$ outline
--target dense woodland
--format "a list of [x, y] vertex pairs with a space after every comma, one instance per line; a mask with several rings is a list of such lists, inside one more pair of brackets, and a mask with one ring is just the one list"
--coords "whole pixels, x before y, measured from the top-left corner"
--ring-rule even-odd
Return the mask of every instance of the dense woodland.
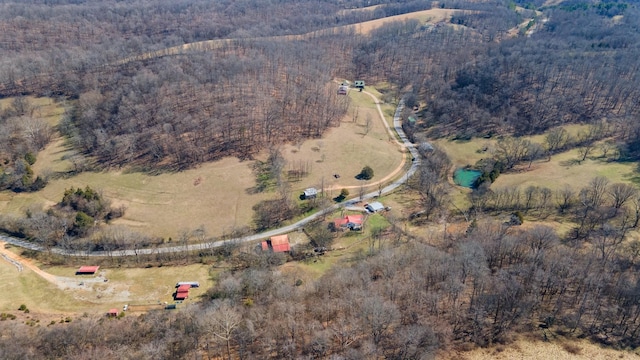
[[593, 249], [585, 251], [585, 243], [560, 240], [551, 228], [536, 225], [525, 230], [488, 221], [441, 240], [406, 239], [390, 233], [381, 238], [382, 248], [360, 258], [351, 266], [335, 268], [313, 283], [301, 281], [292, 273], [284, 273], [256, 256], [252, 267], [222, 274], [201, 304], [185, 308], [178, 313], [156, 312], [119, 319], [75, 318], [69, 323], [32, 327], [11, 320], [1, 322], [0, 354], [3, 359], [17, 359], [25, 357], [74, 359], [90, 357], [152, 359], [166, 358], [305, 359], [334, 357], [348, 359], [380, 358], [401, 359], [434, 359], [436, 350], [446, 348], [466, 348], [508, 343], [516, 333], [528, 333], [541, 340], [567, 336], [585, 337], [615, 347], [637, 347], [640, 329], [640, 288], [637, 275], [640, 260], [637, 242], [630, 246], [610, 243], [605, 232], [593, 238]]
[[[595, 177], [585, 188], [491, 188], [491, 182], [499, 173], [576, 146], [585, 157], [597, 146], [609, 161], [636, 161], [640, 155], [640, 95], [638, 73], [640, 15], [636, 2], [565, 2], [545, 8], [541, 2], [525, 2], [526, 10], [504, 1], [442, 1], [439, 7], [471, 10], [454, 15], [449, 24], [424, 25], [415, 20], [385, 25], [366, 36], [343, 31], [322, 32], [307, 40], [279, 38], [431, 7], [431, 1], [380, 1], [376, 10], [362, 10], [363, 1], [91, 1], [0, 1], [0, 96], [42, 95], [69, 100], [69, 110], [57, 129], [94, 169], [130, 165], [142, 171], [179, 170], [227, 155], [248, 158], [268, 145], [321, 136], [345, 114], [349, 102], [335, 94], [334, 78], [363, 79], [370, 83], [385, 81], [392, 85], [384, 97], [391, 102], [404, 98], [408, 109], [417, 104], [419, 121], [406, 131], [418, 143], [429, 137], [500, 137], [492, 158], [477, 166], [486, 171], [486, 182], [470, 195], [471, 209], [450, 209], [445, 179], [451, 162], [441, 150], [420, 147], [424, 162], [409, 188], [420, 199], [409, 219], [388, 219], [392, 226], [372, 234], [369, 252], [355, 255], [352, 264], [335, 268], [316, 280], [304, 281], [277, 268], [283, 259], [258, 255], [249, 249], [224, 254], [230, 270], [221, 274], [203, 302], [174, 313], [156, 313], [111, 320], [86, 317], [68, 323], [37, 327], [1, 321], [0, 357], [4, 359], [39, 358], [264, 358], [429, 359], [439, 350], [510, 342], [515, 334], [526, 333], [542, 340], [564, 335], [587, 338], [618, 348], [636, 348], [640, 337], [640, 244], [627, 235], [640, 224], [640, 198], [634, 186]], [[54, 132], [18, 96], [0, 116], [1, 187], [18, 191], [36, 191], [47, 181], [34, 179], [29, 167]], [[2, 227], [45, 244], [75, 248], [75, 234], [87, 220], [77, 212], [107, 220], [108, 204], [85, 204], [88, 190], [71, 189], [55, 210], [72, 215], [56, 218], [54, 212], [33, 213], [23, 219], [0, 219]], [[99, 234], [103, 250], [158, 245], [119, 228]], [[131, 60], [142, 54], [191, 41], [235, 39], [210, 48], [153, 58]], [[406, 220], [418, 226], [435, 221], [466, 221], [465, 229], [421, 236], [404, 233], [401, 223]], [[531, 224], [534, 219], [558, 219], [572, 224], [572, 230], [562, 237], [549, 227]], [[573, 123], [587, 124], [588, 131], [572, 139], [559, 126]], [[544, 144], [532, 144], [518, 136], [546, 132]], [[531, 17], [530, 25], [514, 33], [513, 29]]]

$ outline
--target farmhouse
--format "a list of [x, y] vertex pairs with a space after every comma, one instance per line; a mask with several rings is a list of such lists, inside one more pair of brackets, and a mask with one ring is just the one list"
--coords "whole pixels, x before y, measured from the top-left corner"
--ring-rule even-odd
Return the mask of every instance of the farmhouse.
[[348, 90], [348, 86], [342, 85], [340, 86], [339, 87], [337, 93], [339, 95], [347, 95]]
[[98, 271], [99, 267], [100, 266], [82, 266], [76, 271], [76, 275], [92, 275], [96, 273]]
[[367, 204], [365, 205], [365, 209], [371, 213], [375, 213], [384, 210], [385, 208], [383, 204], [379, 202], [372, 202], [374, 203]]
[[267, 240], [262, 242], [261, 245], [263, 251], [270, 250], [274, 252], [290, 252], [290, 246], [288, 237], [287, 233], [283, 235], [274, 236]]
[[333, 230], [344, 229], [346, 228], [352, 230], [361, 230], [364, 220], [364, 215], [348, 215], [343, 218], [337, 219], [333, 221]]
[[317, 197], [317, 189], [313, 188], [308, 188], [304, 190], [303, 195], [305, 199], [312, 199]]
[[354, 87], [361, 90], [359, 91], [362, 91], [364, 89], [365, 85], [365, 81], [363, 80], [356, 80], [354, 84]]

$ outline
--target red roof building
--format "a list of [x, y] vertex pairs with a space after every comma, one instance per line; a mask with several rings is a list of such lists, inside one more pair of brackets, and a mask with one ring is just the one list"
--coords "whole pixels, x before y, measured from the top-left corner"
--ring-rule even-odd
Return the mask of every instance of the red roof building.
[[364, 215], [348, 215], [343, 218], [334, 220], [334, 226], [336, 229], [343, 228], [348, 228], [352, 230], [361, 230], [364, 220]]
[[100, 266], [82, 266], [76, 271], [76, 275], [81, 274], [94, 274], [98, 271], [99, 267]]
[[107, 316], [112, 317], [117, 317], [118, 315], [118, 309], [113, 308], [108, 311]]
[[191, 285], [186, 284], [182, 284], [184, 285], [181, 285], [177, 288], [177, 292], [188, 292], [191, 287]]
[[187, 298], [188, 298], [188, 291], [184, 292], [177, 292], [174, 297], [177, 300], [183, 300]]
[[263, 250], [271, 250], [274, 252], [290, 252], [290, 245], [288, 235], [284, 233], [284, 235], [273, 236], [268, 240], [262, 242], [261, 245]]

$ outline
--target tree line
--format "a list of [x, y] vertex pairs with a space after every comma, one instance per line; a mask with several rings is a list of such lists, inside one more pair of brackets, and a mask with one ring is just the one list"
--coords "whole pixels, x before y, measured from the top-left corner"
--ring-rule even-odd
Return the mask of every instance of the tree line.
[[[585, 337], [604, 344], [621, 347], [637, 347], [640, 330], [640, 293], [636, 276], [640, 261], [638, 241], [611, 248], [605, 245], [607, 234], [592, 234], [579, 244], [562, 239], [551, 228], [541, 225], [523, 228], [492, 221], [478, 221], [464, 231], [413, 239], [402, 236], [400, 242], [391, 241], [392, 234], [384, 232], [381, 249], [360, 256], [351, 266], [335, 267], [317, 280], [299, 277], [299, 273], [278, 271], [266, 258], [245, 269], [225, 272], [218, 276], [205, 301], [186, 307], [178, 313], [158, 312], [112, 320], [91, 317], [74, 319], [71, 323], [35, 328], [11, 321], [1, 322], [0, 327], [11, 327], [0, 340], [3, 359], [17, 358], [27, 353], [56, 358], [72, 358], [89, 354], [111, 358], [124, 351], [139, 358], [167, 358], [217, 357], [250, 359], [317, 358], [336, 356], [351, 358], [433, 359], [439, 350], [469, 348], [470, 344], [483, 346], [509, 342], [521, 331], [542, 339], [563, 336]], [[74, 346], [60, 346], [67, 342]]]

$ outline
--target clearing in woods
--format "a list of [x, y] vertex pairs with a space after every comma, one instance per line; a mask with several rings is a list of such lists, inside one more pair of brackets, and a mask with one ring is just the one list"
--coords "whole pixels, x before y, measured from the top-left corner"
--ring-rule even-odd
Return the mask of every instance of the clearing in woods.
[[23, 303], [31, 310], [42, 313], [79, 313], [84, 312], [101, 313], [113, 307], [121, 309], [124, 304], [130, 304], [147, 306], [173, 302], [172, 294], [175, 290], [175, 284], [180, 281], [198, 281], [202, 286], [190, 290], [190, 302], [202, 296], [213, 283], [210, 277], [209, 266], [200, 264], [187, 265], [178, 267], [126, 268], [103, 268], [95, 275], [75, 275], [76, 267], [41, 267], [32, 260], [18, 255], [19, 248], [8, 247], [0, 241], [0, 254], [8, 257], [22, 265], [22, 271], [12, 262], [7, 261], [4, 257], [0, 258], [0, 281], [7, 290], [0, 297], [0, 311], [14, 311]]
[[[40, 192], [14, 194], [7, 191], [0, 193], [0, 211], [21, 216], [28, 208], [50, 206], [58, 202], [67, 188], [88, 186], [101, 191], [116, 206], [125, 205], [126, 215], [112, 223], [125, 225], [143, 233], [164, 238], [175, 237], [183, 230], [193, 230], [202, 225], [210, 236], [217, 236], [229, 232], [233, 227], [251, 226], [254, 204], [274, 196], [271, 192], [254, 194], [248, 190], [255, 186], [255, 176], [252, 171], [252, 161], [243, 161], [229, 157], [213, 162], [205, 163], [196, 168], [176, 173], [166, 173], [158, 175], [122, 171], [86, 172], [54, 179]], [[373, 99], [365, 94], [351, 90], [350, 95], [358, 105], [356, 117], [352, 108], [338, 127], [330, 129], [322, 139], [309, 140], [295, 145], [284, 145], [282, 153], [290, 166], [295, 167], [295, 163], [307, 163], [310, 174], [299, 181], [292, 183], [292, 191], [296, 196], [304, 189], [311, 186], [320, 187], [324, 179], [326, 188], [357, 187], [367, 183], [354, 178], [366, 164], [374, 168], [375, 176], [367, 185], [372, 184], [395, 172], [402, 164], [404, 156], [395, 142], [391, 141]], [[66, 173], [74, 167], [68, 157], [74, 152], [66, 146], [62, 138], [57, 138], [38, 155], [38, 159], [33, 168], [36, 173]], [[56, 107], [49, 110], [59, 118], [61, 109]], [[340, 178], [336, 179], [333, 174], [339, 174]], [[266, 158], [265, 153], [257, 158]]]

